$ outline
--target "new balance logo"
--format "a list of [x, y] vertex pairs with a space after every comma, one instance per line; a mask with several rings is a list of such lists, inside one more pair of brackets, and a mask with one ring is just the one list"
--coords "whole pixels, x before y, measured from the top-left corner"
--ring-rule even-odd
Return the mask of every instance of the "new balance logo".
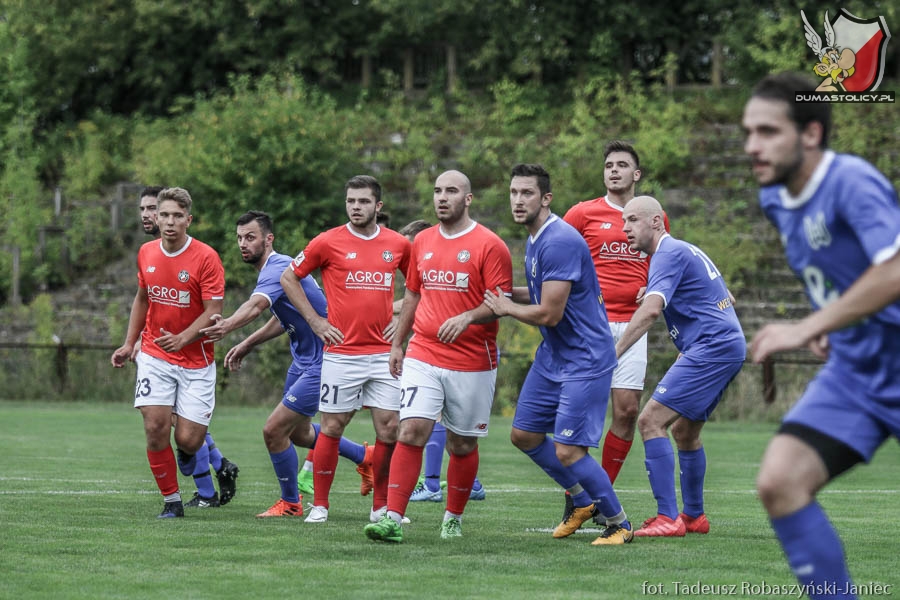
[[355, 252], [350, 252], [346, 255], [345, 259], [351, 260], [349, 259], [354, 259], [357, 257], [357, 253]]

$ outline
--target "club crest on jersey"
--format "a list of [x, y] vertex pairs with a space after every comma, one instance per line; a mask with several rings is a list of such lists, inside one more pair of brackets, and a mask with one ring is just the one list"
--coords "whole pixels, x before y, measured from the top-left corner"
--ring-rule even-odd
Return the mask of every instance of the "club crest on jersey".
[[178, 278], [180, 282], [185, 283], [189, 280], [190, 276], [187, 270], [181, 270], [178, 275]]
[[803, 222], [804, 228], [808, 243], [811, 249], [816, 250], [822, 247], [830, 246], [832, 239], [826, 225], [824, 213], [820, 211], [813, 217], [805, 216]]
[[458, 253], [457, 258], [458, 262], [463, 263], [467, 262], [470, 260], [471, 256], [469, 251], [467, 250], [462, 250]]
[[384, 261], [389, 263], [393, 261], [394, 259], [392, 252], [388, 250], [386, 250], [382, 253], [382, 257]]

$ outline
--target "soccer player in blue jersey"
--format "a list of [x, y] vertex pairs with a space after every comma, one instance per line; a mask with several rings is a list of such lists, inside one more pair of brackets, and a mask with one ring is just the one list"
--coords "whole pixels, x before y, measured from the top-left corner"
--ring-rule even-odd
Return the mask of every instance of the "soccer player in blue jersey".
[[[249, 299], [228, 318], [214, 315], [215, 324], [201, 331], [216, 342], [230, 332], [251, 322], [268, 308], [273, 315], [267, 323], [231, 349], [226, 355], [224, 365], [231, 370], [238, 370], [244, 357], [256, 346], [287, 332], [293, 361], [287, 374], [281, 401], [271, 413], [263, 429], [263, 435], [281, 490], [281, 498], [271, 507], [256, 517], [302, 516], [302, 499], [297, 491], [298, 457], [293, 445], [312, 449], [319, 434], [319, 425], [311, 422], [319, 407], [320, 381], [323, 344], [285, 295], [280, 282], [282, 274], [292, 261], [291, 257], [276, 252], [273, 247], [274, 236], [271, 218], [262, 211], [248, 211], [237, 220], [237, 240], [243, 261], [253, 265], [259, 272], [257, 284]], [[323, 317], [327, 315], [326, 300], [319, 286], [310, 275], [299, 281], [317, 313]], [[342, 437], [339, 443], [339, 453], [370, 472], [371, 464], [365, 461], [366, 447]]]
[[[793, 572], [814, 598], [853, 589], [840, 539], [815, 497], [820, 489], [859, 462], [868, 462], [887, 437], [900, 437], [900, 211], [897, 194], [888, 180], [871, 164], [855, 156], [839, 154], [827, 149], [831, 115], [829, 103], [795, 103], [795, 93], [815, 85], [805, 77], [785, 73], [766, 77], [758, 83], [744, 109], [745, 151], [751, 158], [754, 175], [762, 187], [759, 196], [762, 209], [780, 233], [790, 267], [802, 281], [815, 313], [794, 324], [767, 324], [754, 338], [750, 348], [753, 360], [760, 363], [775, 352], [807, 346], [827, 361], [786, 416], [764, 454], [757, 482], [758, 493]], [[839, 597], [857, 597], [850, 592]]]
[[550, 211], [552, 196], [549, 173], [540, 165], [520, 164], [511, 169], [510, 204], [515, 222], [524, 225], [529, 233], [525, 255], [526, 288], [513, 288], [512, 300], [498, 290], [485, 292], [485, 302], [497, 316], [507, 315], [540, 328], [543, 338], [519, 395], [510, 440], [571, 495], [575, 508], [553, 531], [554, 538], [571, 536], [597, 510], [607, 525], [592, 545], [620, 545], [632, 541], [633, 530], [604, 470], [588, 452], [589, 447], [599, 447], [613, 372], [617, 364], [613, 341], [592, 259], [586, 242], [576, 230]]
[[[746, 355], [746, 341], [733, 306], [734, 300], [714, 263], [696, 246], [670, 236], [665, 230], [663, 210], [658, 201], [650, 196], [639, 196], [628, 202], [623, 211], [624, 231], [631, 248], [652, 255], [644, 300], [615, 346], [619, 357], [646, 332], [662, 312], [672, 340], [680, 354], [659, 383], [638, 417], [638, 426], [645, 448], [645, 463], [653, 493], [658, 505], [658, 515], [647, 520], [634, 534], [639, 537], [683, 536], [687, 533], [709, 533], [709, 522], [704, 512], [703, 489], [707, 459], [700, 437], [702, 427], [720, 400], [727, 386], [740, 370]], [[674, 481], [675, 459], [668, 433], [670, 427], [678, 450], [683, 510], [679, 515]]]

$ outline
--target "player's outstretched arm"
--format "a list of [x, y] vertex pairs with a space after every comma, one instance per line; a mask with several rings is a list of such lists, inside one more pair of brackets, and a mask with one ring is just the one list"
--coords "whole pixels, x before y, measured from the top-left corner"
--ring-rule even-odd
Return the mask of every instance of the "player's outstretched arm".
[[759, 363], [774, 353], [806, 346], [823, 335], [843, 328], [853, 324], [900, 299], [900, 251], [887, 261], [869, 267], [838, 299], [800, 321], [792, 324], [768, 324], [753, 339], [750, 350], [753, 361]]
[[224, 362], [225, 367], [232, 371], [240, 370], [242, 359], [247, 355], [257, 346], [284, 333], [284, 330], [280, 322], [276, 317], [272, 316], [267, 323], [255, 331], [244, 340], [230, 349], [226, 355]]
[[526, 288], [514, 288], [512, 300], [505, 296], [498, 287], [495, 294], [488, 289], [485, 293], [485, 304], [497, 316], [508, 315], [529, 325], [554, 327], [562, 319], [571, 289], [572, 281], [549, 280], [542, 283], [541, 288], [541, 304], [529, 304], [517, 303], [522, 299], [521, 290]]
[[624, 333], [616, 344], [616, 352], [617, 358], [621, 357], [631, 346], [647, 332], [660, 315], [664, 307], [664, 299], [658, 294], [653, 293], [645, 297], [644, 300], [633, 315]]
[[219, 314], [215, 314], [211, 316], [214, 324], [210, 326], [202, 328], [199, 333], [206, 336], [213, 342], [219, 341], [232, 331], [240, 328], [248, 324], [258, 317], [261, 313], [269, 307], [268, 299], [260, 294], [254, 294], [244, 303], [228, 318], [224, 318]]

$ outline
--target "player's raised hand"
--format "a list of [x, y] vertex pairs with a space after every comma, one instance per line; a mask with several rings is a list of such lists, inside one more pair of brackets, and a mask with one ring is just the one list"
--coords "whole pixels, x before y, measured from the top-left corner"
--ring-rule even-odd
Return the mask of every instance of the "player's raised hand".
[[215, 342], [219, 341], [230, 332], [227, 320], [223, 318], [221, 314], [213, 314], [210, 317], [214, 324], [210, 326], [200, 329], [199, 333], [206, 336], [211, 341]]
[[799, 323], [772, 323], [767, 325], [757, 333], [751, 343], [750, 349], [752, 360], [756, 363], [760, 363], [773, 354], [782, 351], [795, 349], [805, 346], [810, 342], [811, 337]]
[[224, 366], [231, 371], [236, 371], [240, 370], [242, 363], [242, 359], [253, 349], [243, 342], [241, 342], [228, 351], [224, 359]]
[[490, 290], [486, 290], [484, 294], [484, 302], [492, 311], [495, 315], [500, 316], [508, 315], [510, 308], [513, 302], [502, 290], [499, 286], [496, 289], [496, 294]]

